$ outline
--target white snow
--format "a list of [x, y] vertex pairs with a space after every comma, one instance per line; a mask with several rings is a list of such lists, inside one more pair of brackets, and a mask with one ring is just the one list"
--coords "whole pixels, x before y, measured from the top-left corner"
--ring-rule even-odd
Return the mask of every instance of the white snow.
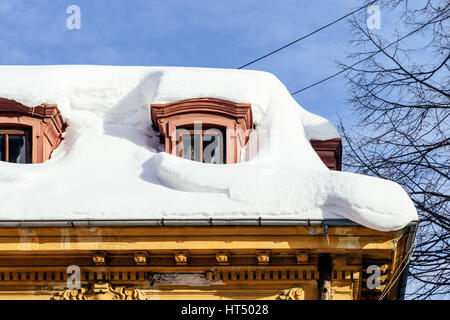
[[[384, 231], [400, 229], [417, 218], [416, 209], [405, 191], [394, 182], [355, 174], [328, 170], [311, 147], [309, 141], [331, 139], [339, 136], [334, 126], [326, 119], [308, 112], [296, 103], [282, 83], [272, 74], [258, 71], [215, 69], [152, 67], [52, 66], [33, 67], [16, 66], [0, 66], [0, 97], [12, 99], [30, 107], [46, 103], [56, 103], [68, 125], [64, 141], [45, 164], [22, 165], [0, 162], [0, 220], [47, 220], [191, 218], [255, 218], [308, 219], [347, 218], [368, 227]], [[246, 162], [227, 165], [204, 164], [183, 159], [164, 153], [157, 134], [151, 127], [149, 108], [151, 103], [164, 103], [199, 97], [219, 98], [241, 103], [251, 103], [257, 133], [251, 139], [258, 139], [259, 147], [257, 156]]]

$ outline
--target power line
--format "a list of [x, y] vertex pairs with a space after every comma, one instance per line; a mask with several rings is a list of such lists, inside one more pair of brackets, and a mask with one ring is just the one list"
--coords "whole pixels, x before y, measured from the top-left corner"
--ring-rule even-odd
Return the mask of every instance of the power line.
[[320, 84], [330, 79], [335, 77], [361, 63], [373, 57], [382, 51], [399, 42], [417, 32], [424, 28], [424, 27], [429, 24], [423, 24], [418, 28], [414, 30], [402, 37], [393, 42], [392, 42], [385, 47], [380, 49], [372, 54], [363, 59], [362, 59], [343, 69], [338, 72], [327, 77], [308, 86], [296, 91], [291, 93], [291, 95], [294, 95], [315, 86]]
[[315, 30], [308, 34], [289, 43], [284, 46], [277, 49], [248, 63], [238, 68], [239, 69], [245, 68], [246, 67], [265, 58], [274, 54], [298, 42], [303, 40], [328, 27], [342, 20], [355, 13], [364, 8], [373, 4], [379, 0], [375, 0], [339, 18], [330, 23]]

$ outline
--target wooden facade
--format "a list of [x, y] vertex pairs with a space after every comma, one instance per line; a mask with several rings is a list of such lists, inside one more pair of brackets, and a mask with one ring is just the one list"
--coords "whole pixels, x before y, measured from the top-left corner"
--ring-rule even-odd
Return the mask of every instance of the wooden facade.
[[[72, 226], [48, 226], [37, 226], [0, 226], [0, 299], [54, 299], [58, 300], [97, 299], [295, 299], [320, 299], [321, 257], [327, 256], [330, 260], [330, 287], [329, 298], [349, 300], [356, 299], [378, 299], [383, 291], [390, 286], [386, 299], [399, 299], [400, 288], [399, 273], [404, 265], [414, 232], [415, 224], [395, 232], [379, 232], [348, 222], [327, 222], [284, 225], [259, 220], [259, 224], [253, 225], [227, 223], [215, 225], [214, 221], [204, 225], [193, 222], [179, 222], [161, 221], [150, 226], [142, 222], [117, 223], [111, 228], [111, 222], [89, 226], [87, 222], [72, 222]], [[380, 287], [373, 289], [366, 287], [368, 265], [376, 265], [381, 269]], [[79, 266], [81, 287], [67, 290], [67, 280], [72, 273], [68, 270], [68, 266]], [[390, 282], [397, 278], [391, 287]]]

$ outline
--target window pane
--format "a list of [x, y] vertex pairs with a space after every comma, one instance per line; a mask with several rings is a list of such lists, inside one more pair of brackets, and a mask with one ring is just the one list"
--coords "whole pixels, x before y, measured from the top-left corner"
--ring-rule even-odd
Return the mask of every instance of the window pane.
[[6, 139], [5, 135], [0, 135], [0, 161], [5, 161], [6, 159], [6, 152], [5, 154], [6, 148]]
[[18, 163], [26, 163], [26, 155], [25, 136], [23, 135], [9, 135], [9, 162]]
[[224, 163], [223, 154], [223, 141], [222, 136], [219, 131], [219, 134], [205, 134], [203, 138], [203, 148], [204, 146], [203, 155], [203, 161], [206, 163], [220, 164]]
[[197, 134], [183, 134], [183, 158], [190, 159], [190, 160], [199, 161], [201, 160], [200, 139], [201, 136]]

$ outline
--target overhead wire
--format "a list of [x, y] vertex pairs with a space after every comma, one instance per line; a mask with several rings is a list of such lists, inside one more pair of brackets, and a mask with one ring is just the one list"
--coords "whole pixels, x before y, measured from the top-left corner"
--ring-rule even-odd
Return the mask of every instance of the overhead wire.
[[[296, 91], [292, 92], [291, 95], [294, 95], [301, 92], [320, 84], [345, 72], [351, 69], [355, 66], [373, 57], [379, 53], [410, 36], [424, 28], [424, 27], [429, 24], [424, 24], [419, 27], [398, 39], [390, 43], [386, 46], [380, 49], [366, 57], [339, 71], [323, 79], [305, 87]], [[430, 23], [437, 18], [436, 16]]]
[[371, 2], [362, 6], [343, 16], [327, 24], [313, 31], [308, 34], [297, 39], [277, 49], [270, 52], [239, 67], [236, 69], [242, 69], [261, 60], [270, 56], [282, 50], [311, 36], [323, 30], [344, 19], [350, 16], [364, 8], [373, 4], [380, 0], [375, 0]]

